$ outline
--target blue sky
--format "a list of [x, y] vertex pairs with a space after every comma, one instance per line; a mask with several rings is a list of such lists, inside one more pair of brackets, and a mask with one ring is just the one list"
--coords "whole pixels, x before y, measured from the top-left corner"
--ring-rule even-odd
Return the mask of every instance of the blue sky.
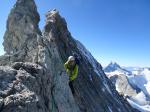
[[[41, 29], [43, 28], [45, 19], [45, 13], [49, 10], [55, 8], [59, 10], [61, 15], [65, 18], [68, 24], [69, 31], [71, 32], [72, 36], [82, 42], [86, 47], [93, 55], [103, 66], [107, 65], [111, 61], [115, 61], [124, 66], [150, 66], [150, 51], [149, 53], [150, 47], [150, 0], [36, 0], [37, 5], [41, 18], [40, 24], [39, 25]], [[2, 46], [4, 31], [5, 33], [6, 22], [9, 12], [16, 0], [1, 0], [0, 3], [1, 4], [0, 11], [0, 54], [3, 54], [3, 46]]]

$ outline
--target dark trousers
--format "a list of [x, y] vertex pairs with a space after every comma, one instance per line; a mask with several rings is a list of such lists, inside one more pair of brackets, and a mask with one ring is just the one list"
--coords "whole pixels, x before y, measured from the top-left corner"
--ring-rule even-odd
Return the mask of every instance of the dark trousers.
[[73, 81], [70, 81], [69, 84], [70, 87], [73, 95], [75, 92], [73, 85]]

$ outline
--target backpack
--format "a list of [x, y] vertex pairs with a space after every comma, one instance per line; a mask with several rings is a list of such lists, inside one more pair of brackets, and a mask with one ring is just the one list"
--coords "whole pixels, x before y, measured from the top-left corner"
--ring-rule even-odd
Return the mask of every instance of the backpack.
[[73, 54], [74, 58], [75, 56], [75, 61], [77, 65], [80, 65], [80, 60], [78, 55], [77, 54]]

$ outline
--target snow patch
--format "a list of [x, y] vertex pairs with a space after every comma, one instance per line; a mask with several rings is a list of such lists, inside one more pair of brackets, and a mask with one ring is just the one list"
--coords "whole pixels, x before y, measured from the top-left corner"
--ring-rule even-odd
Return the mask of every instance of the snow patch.
[[109, 93], [112, 95], [113, 95], [110, 89], [107, 84], [104, 83], [104, 85]]
[[150, 105], [146, 105], [142, 106], [139, 105], [133, 101], [129, 99], [126, 100], [131, 104], [132, 107], [137, 109], [141, 111], [142, 112], [150, 112]]
[[[114, 76], [117, 75], [117, 76], [124, 75], [127, 77], [129, 82], [136, 91], [137, 89], [137, 92], [141, 92], [136, 94], [138, 95], [133, 95], [132, 97], [128, 98], [128, 102], [135, 108], [141, 111], [142, 112], [150, 112], [150, 68], [131, 68], [133, 69], [129, 72], [132, 74], [126, 74], [126, 70], [118, 67], [118, 68], [112, 70], [112, 71], [110, 70], [109, 72], [105, 72], [108, 77]], [[120, 88], [118, 84], [116, 82], [115, 87], [116, 85], [116, 89], [119, 93]]]
[[109, 111], [112, 112], [113, 112], [111, 108], [108, 106]]
[[[108, 85], [107, 86], [107, 82], [106, 79], [104, 75], [105, 75], [103, 71], [100, 69], [98, 64], [95, 59], [91, 54], [80, 42], [76, 40], [77, 47], [81, 53], [82, 55], [83, 53], [83, 56], [87, 59], [85, 60], [89, 61], [92, 66], [92, 67], [97, 75], [103, 78], [103, 83], [106, 88], [111, 95], [113, 95]], [[93, 76], [90, 76], [92, 74], [89, 74], [90, 79], [91, 80], [93, 79], [91, 77]]]
[[82, 53], [90, 63], [93, 67], [96, 74], [100, 76], [100, 74], [103, 72], [100, 70], [98, 70], [97, 66], [97, 62], [96, 61], [89, 51], [78, 41], [76, 39], [77, 46], [80, 52], [82, 52]]

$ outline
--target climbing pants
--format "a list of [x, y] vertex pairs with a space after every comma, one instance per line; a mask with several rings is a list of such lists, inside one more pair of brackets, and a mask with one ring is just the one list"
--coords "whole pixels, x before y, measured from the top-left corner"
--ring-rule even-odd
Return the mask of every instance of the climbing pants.
[[73, 81], [70, 81], [69, 84], [70, 87], [73, 95], [75, 92], [73, 85]]

